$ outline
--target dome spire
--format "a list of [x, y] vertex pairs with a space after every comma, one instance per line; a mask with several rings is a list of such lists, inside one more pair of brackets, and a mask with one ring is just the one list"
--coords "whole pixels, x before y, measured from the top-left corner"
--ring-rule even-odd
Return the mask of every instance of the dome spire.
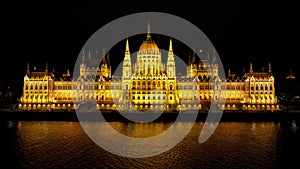
[[150, 40], [151, 39], [150, 26], [150, 21], [148, 21], [148, 29], [147, 36], [147, 40]]

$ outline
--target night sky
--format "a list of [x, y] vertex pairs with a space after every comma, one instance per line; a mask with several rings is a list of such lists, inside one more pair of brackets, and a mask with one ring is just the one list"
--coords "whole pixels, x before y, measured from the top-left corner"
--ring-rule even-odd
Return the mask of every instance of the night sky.
[[[54, 65], [56, 70], [61, 71], [65, 71], [67, 67], [72, 68], [81, 49], [90, 36], [104, 25], [122, 16], [139, 12], [162, 12], [169, 13], [184, 18], [197, 26], [203, 31], [213, 44], [217, 50], [226, 70], [230, 67], [232, 72], [239, 71], [244, 67], [248, 70], [249, 62], [252, 61], [254, 70], [261, 70], [263, 65], [266, 71], [268, 62], [271, 62], [274, 74], [278, 78], [286, 76], [291, 68], [296, 74], [300, 75], [300, 70], [296, 59], [299, 54], [296, 49], [297, 36], [296, 35], [296, 25], [299, 20], [296, 14], [296, 1], [252, 1], [248, 2], [240, 1], [222, 1], [220, 2], [212, 0], [201, 1], [197, 4], [191, 2], [183, 1], [177, 2], [173, 1], [167, 5], [160, 4], [159, 1], [142, 1], [138, 4], [127, 1], [84, 1], [80, 2], [70, 1], [37, 1], [13, 2], [6, 6], [9, 12], [2, 12], [4, 17], [2, 27], [6, 28], [2, 33], [7, 36], [2, 39], [5, 45], [1, 63], [1, 78], [23, 78], [26, 70], [26, 65], [29, 60], [31, 66], [43, 67], [47, 61], [51, 70]], [[123, 57], [125, 45], [118, 53], [114, 52], [109, 56], [117, 55]], [[134, 47], [135, 42], [131, 42], [131, 47], [137, 49], [143, 41], [138, 41]], [[155, 40], [160, 48], [162, 45], [157, 38]], [[174, 50], [176, 54], [176, 48]]]

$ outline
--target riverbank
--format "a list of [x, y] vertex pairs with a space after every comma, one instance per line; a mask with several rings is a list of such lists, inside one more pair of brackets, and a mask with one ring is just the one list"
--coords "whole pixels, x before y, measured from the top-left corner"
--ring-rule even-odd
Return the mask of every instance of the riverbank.
[[[271, 121], [294, 120], [300, 120], [300, 112], [296, 111], [292, 112], [276, 111], [271, 112], [237, 111], [231, 111], [229, 112], [225, 111], [222, 115], [217, 113], [211, 113], [211, 122], [219, 121], [218, 120], [221, 115], [221, 121], [255, 121]], [[36, 112], [24, 111], [22, 112], [0, 112], [1, 116], [1, 119], [9, 120], [24, 121], [78, 121], [77, 113], [68, 111], [62, 112]], [[130, 122], [130, 121], [117, 112], [102, 113], [102, 114], [106, 121], [110, 122], [115, 121]], [[178, 112], [173, 112], [171, 113], [163, 113], [153, 122], [174, 122], [178, 116]], [[80, 117], [86, 121], [101, 121], [96, 116], [100, 114], [94, 113], [81, 113]], [[196, 121], [206, 121], [207, 116], [209, 112], [198, 112]], [[187, 112], [180, 112], [185, 114], [185, 118], [180, 121], [190, 121], [189, 119], [195, 116], [194, 114]], [[146, 113], [145, 113], [144, 116], [151, 115]], [[139, 115], [142, 113], [138, 113]]]

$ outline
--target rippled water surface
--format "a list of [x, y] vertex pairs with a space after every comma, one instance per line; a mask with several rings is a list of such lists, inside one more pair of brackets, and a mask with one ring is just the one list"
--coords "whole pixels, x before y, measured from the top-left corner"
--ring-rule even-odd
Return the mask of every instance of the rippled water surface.
[[[94, 143], [85, 133], [78, 122], [59, 122], [47, 121], [43, 122], [23, 121], [16, 122], [8, 121], [1, 129], [1, 138], [5, 141], [1, 145], [1, 152], [4, 156], [2, 164], [7, 168], [26, 168], [30, 169], [37, 168], [125, 168], [213, 168], [235, 168], [239, 169], [244, 168], [262, 169], [273, 168], [300, 168], [300, 158], [300, 135], [298, 127], [300, 123], [296, 121], [280, 122], [224, 122], [220, 123], [216, 131], [205, 143], [199, 144], [198, 139], [199, 135], [204, 123], [199, 122], [195, 124], [191, 131], [184, 140], [172, 149], [162, 154], [153, 157], [138, 159], [120, 157], [112, 154], [106, 151]], [[141, 124], [133, 123], [111, 122], [110, 125], [119, 132], [132, 137], [147, 137], [154, 136], [166, 130], [173, 123], [159, 123]], [[188, 123], [183, 122], [176, 125], [179, 128]], [[95, 122], [89, 125], [102, 125]]]

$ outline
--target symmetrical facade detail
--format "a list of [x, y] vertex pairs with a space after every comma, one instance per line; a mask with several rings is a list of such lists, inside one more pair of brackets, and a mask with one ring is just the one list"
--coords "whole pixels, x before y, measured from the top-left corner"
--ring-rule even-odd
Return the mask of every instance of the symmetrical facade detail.
[[[23, 94], [19, 106], [19, 110], [71, 110], [78, 107], [84, 102], [94, 100], [97, 104], [97, 108], [101, 110], [138, 110], [142, 111], [149, 110], [164, 110], [168, 111], [179, 110], [208, 110], [211, 100], [217, 100], [221, 98], [226, 98], [225, 103], [221, 105], [225, 110], [274, 110], [279, 109], [275, 94], [274, 77], [272, 73], [270, 62], [268, 72], [254, 72], [250, 62], [249, 72], [244, 74], [241, 78], [237, 77], [229, 71], [226, 79], [220, 79], [218, 72], [218, 64], [216, 64], [214, 55], [212, 55], [212, 61], [206, 60], [197, 61], [195, 56], [191, 57], [188, 62], [186, 75], [180, 77], [176, 72], [176, 68], [173, 50], [172, 39], [170, 39], [166, 65], [162, 61], [162, 55], [156, 43], [152, 40], [149, 27], [147, 38], [140, 47], [136, 57], [136, 63], [132, 63], [128, 39], [127, 38], [121, 77], [112, 75], [109, 55], [103, 51], [103, 56], [100, 66], [95, 65], [90, 53], [82, 52], [82, 61], [79, 72], [79, 76], [75, 78], [71, 76], [68, 70], [58, 78], [53, 72], [49, 72], [47, 63], [44, 71], [31, 71], [28, 63], [26, 74], [24, 80]], [[214, 80], [219, 82], [217, 86], [214, 85]], [[226, 94], [219, 92], [226, 90]]]

